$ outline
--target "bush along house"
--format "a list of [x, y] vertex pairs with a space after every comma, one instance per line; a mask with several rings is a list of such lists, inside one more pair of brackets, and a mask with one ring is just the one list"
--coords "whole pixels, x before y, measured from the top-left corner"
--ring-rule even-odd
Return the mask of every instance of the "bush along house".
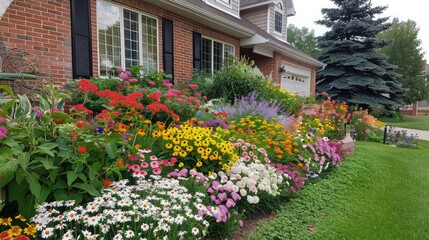
[[0, 40], [10, 47], [17, 47], [37, 56], [39, 60], [37, 68], [39, 75], [50, 76], [58, 83], [66, 83], [73, 78], [86, 77], [99, 77], [108, 76], [112, 67], [121, 66], [128, 68], [140, 64], [145, 72], [163, 71], [172, 75], [175, 81], [185, 81], [191, 78], [194, 70], [204, 70], [210, 72], [220, 70], [223, 60], [230, 55], [239, 57], [243, 55], [255, 61], [256, 66], [274, 82], [285, 88], [295, 91], [303, 95], [314, 95], [316, 72], [325, 65], [286, 43], [287, 19], [295, 14], [292, 0], [126, 0], [8, 0], [2, 7], [2, 13], [0, 21]]

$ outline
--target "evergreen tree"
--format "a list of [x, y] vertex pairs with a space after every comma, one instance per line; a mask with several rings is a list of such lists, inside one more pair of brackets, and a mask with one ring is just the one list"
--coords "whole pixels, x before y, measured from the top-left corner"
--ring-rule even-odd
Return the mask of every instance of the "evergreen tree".
[[326, 68], [318, 74], [317, 85], [318, 92], [327, 92], [334, 99], [340, 101], [344, 101], [352, 105], [358, 105], [365, 108], [383, 107], [387, 109], [397, 109], [401, 103], [402, 85], [399, 81], [399, 75], [394, 72], [395, 66], [388, 63], [386, 57], [376, 50], [386, 44], [376, 39], [377, 34], [389, 28], [390, 24], [385, 23], [389, 18], [380, 18], [376, 19], [374, 16], [381, 13], [387, 8], [383, 6], [373, 7], [370, 0], [331, 0], [336, 4], [337, 8], [333, 8], [321, 9], [325, 19], [316, 22], [332, 29], [319, 38], [319, 45], [322, 49], [322, 53], [319, 60], [327, 64]]
[[424, 69], [426, 65], [420, 44], [422, 43], [418, 38], [419, 29], [415, 21], [409, 20], [405, 22], [401, 22], [396, 18], [395, 18], [390, 28], [383, 32], [377, 35], [378, 39], [387, 41], [390, 43], [379, 51], [388, 56], [388, 61], [398, 67], [395, 71], [401, 75], [400, 79], [405, 89], [402, 99], [405, 103], [410, 104], [415, 102], [429, 99], [429, 86], [425, 79]]

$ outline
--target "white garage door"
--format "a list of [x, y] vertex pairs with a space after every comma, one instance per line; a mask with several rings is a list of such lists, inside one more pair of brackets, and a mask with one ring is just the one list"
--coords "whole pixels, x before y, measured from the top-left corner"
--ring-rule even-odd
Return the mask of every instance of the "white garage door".
[[310, 69], [303, 68], [298, 66], [287, 63], [283, 63], [283, 66], [284, 72], [281, 73], [281, 89], [287, 89], [293, 91], [302, 96], [309, 96], [310, 94], [310, 79], [311, 73]]

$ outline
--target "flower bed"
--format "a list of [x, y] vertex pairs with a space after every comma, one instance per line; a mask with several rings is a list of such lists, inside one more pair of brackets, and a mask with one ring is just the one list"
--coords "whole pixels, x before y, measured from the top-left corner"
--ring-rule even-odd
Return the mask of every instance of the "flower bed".
[[[74, 95], [80, 95], [81, 100], [68, 115], [61, 111], [66, 95], [57, 91], [55, 86], [49, 85], [37, 105], [33, 105], [23, 96], [19, 96], [20, 102], [14, 101], [3, 105], [0, 123], [0, 186], [7, 194], [6, 207], [17, 206], [19, 210], [8, 214], [21, 214], [32, 221], [28, 224], [13, 225], [6, 214], [0, 218], [0, 232], [10, 238], [25, 235], [39, 239], [182, 239], [211, 237], [220, 238], [228, 237], [243, 224], [243, 219], [248, 215], [272, 211], [283, 202], [296, 195], [309, 179], [315, 179], [326, 170], [341, 164], [341, 143], [327, 138], [322, 133], [337, 133], [346, 117], [347, 107], [327, 100], [318, 114], [289, 116], [281, 108], [255, 96], [249, 97], [262, 106], [272, 106], [270, 117], [236, 114], [240, 107], [229, 106], [228, 113], [214, 105], [205, 105], [205, 97], [198, 93], [198, 84], [174, 86], [162, 74], [140, 77], [122, 71], [115, 90], [101, 87], [100, 82], [83, 79], [76, 83]], [[270, 86], [274, 93], [264, 97], [287, 93]], [[242, 107], [248, 103], [237, 101]], [[94, 108], [90, 107], [97, 103], [103, 103]], [[291, 95], [290, 101], [299, 99]], [[294, 102], [285, 105], [300, 105]]]

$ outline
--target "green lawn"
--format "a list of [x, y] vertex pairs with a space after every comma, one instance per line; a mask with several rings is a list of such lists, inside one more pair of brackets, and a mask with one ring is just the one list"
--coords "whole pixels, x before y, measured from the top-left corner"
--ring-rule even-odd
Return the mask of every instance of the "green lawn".
[[399, 119], [389, 118], [385, 118], [379, 119], [382, 121], [394, 126], [399, 127], [424, 130], [429, 130], [429, 116], [404, 116], [405, 120]]
[[429, 142], [420, 141], [423, 147], [419, 150], [396, 148], [376, 143], [358, 142], [357, 153], [344, 161], [343, 165], [324, 178], [319, 180], [316, 186], [307, 186], [291, 204], [287, 204], [278, 211], [277, 219], [260, 224], [249, 239], [371, 239], [429, 239]]

